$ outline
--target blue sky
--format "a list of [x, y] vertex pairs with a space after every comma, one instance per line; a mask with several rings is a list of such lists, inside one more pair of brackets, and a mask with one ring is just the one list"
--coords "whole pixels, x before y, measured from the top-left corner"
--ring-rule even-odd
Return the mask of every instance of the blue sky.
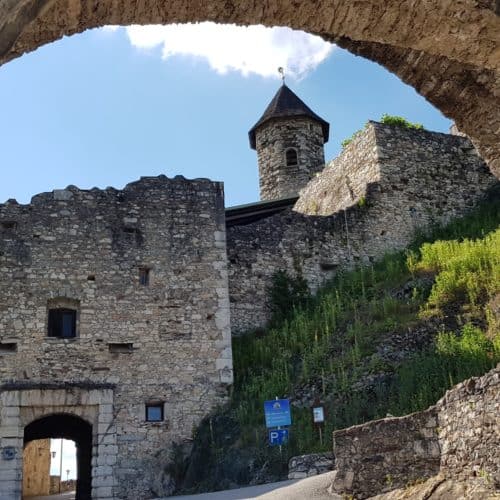
[[165, 174], [170, 177], [181, 174], [188, 178], [204, 177], [224, 181], [227, 206], [259, 200], [256, 153], [249, 148], [247, 132], [257, 120], [280, 85], [277, 66], [287, 66], [287, 83], [312, 109], [331, 124], [331, 138], [325, 149], [327, 161], [338, 155], [341, 141], [363, 125], [367, 119], [379, 119], [383, 113], [396, 114], [424, 124], [428, 129], [447, 132], [450, 122], [414, 91], [380, 66], [297, 32], [285, 31], [250, 31], [242, 42], [234, 31], [224, 32], [221, 27], [204, 27], [199, 37], [171, 27], [169, 31], [146, 29], [93, 30], [47, 45], [0, 68], [0, 165], [1, 169], [0, 202], [12, 197], [25, 204], [36, 193], [73, 184], [83, 188], [115, 186], [119, 188], [143, 175]]
[[62, 480], [71, 479], [76, 479], [77, 475], [76, 470], [77, 466], [76, 459], [76, 449], [74, 441], [63, 439], [51, 439], [51, 445], [50, 443], [51, 452], [55, 452], [55, 457], [51, 458], [50, 471], [50, 475], [55, 475], [59, 476], [61, 471], [61, 463], [60, 459], [61, 455], [61, 441], [62, 443]]

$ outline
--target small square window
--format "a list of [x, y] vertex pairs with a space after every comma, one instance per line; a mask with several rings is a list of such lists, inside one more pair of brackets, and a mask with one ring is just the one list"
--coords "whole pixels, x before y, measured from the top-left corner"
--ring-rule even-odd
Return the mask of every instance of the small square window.
[[61, 309], [49, 309], [48, 326], [48, 336], [52, 337], [67, 338], [72, 338], [76, 337], [76, 310], [66, 309], [61, 308]]
[[164, 420], [164, 412], [163, 403], [154, 403], [150, 404], [146, 404], [146, 421], [151, 422], [160, 422]]
[[140, 285], [145, 286], [149, 286], [150, 282], [150, 269], [145, 267], [139, 269], [139, 281]]

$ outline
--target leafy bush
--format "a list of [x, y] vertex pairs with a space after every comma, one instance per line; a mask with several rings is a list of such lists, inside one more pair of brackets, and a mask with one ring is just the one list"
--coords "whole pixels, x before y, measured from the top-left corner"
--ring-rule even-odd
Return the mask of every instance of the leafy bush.
[[445, 391], [457, 383], [473, 376], [481, 375], [496, 366], [500, 359], [500, 335], [496, 335], [493, 339], [487, 338], [486, 334], [478, 328], [468, 324], [463, 327], [460, 335], [450, 332], [443, 332], [438, 334], [434, 346], [426, 352], [416, 355], [408, 362], [402, 365], [398, 371], [392, 390], [390, 409], [392, 414], [399, 415], [411, 412], [421, 410], [433, 404], [444, 395]]
[[432, 244], [426, 243], [420, 248], [420, 261], [409, 263], [411, 271], [437, 274], [435, 282], [428, 300], [428, 306], [441, 307], [452, 301], [461, 303], [465, 302], [475, 307], [481, 299], [487, 296], [493, 296], [496, 292], [500, 292], [500, 229], [479, 240], [449, 241], [438, 241]]
[[380, 120], [381, 123], [388, 125], [392, 125], [410, 129], [424, 130], [423, 124], [418, 123], [413, 123], [404, 118], [400, 116], [389, 115], [387, 114], [383, 114]]
[[281, 322], [286, 318], [293, 314], [294, 309], [305, 305], [310, 297], [309, 289], [306, 281], [299, 272], [294, 278], [283, 270], [278, 270], [273, 277], [271, 286], [268, 291], [272, 317], [271, 324], [275, 324]]
[[[412, 129], [424, 130], [424, 126], [419, 123], [413, 123], [402, 117], [393, 115], [383, 114], [380, 119], [380, 122], [384, 124], [397, 126], [405, 128]], [[345, 139], [340, 143], [343, 149], [349, 145], [364, 129], [360, 129], [355, 131], [351, 136]], [[365, 129], [369, 123], [367, 122], [364, 127]]]

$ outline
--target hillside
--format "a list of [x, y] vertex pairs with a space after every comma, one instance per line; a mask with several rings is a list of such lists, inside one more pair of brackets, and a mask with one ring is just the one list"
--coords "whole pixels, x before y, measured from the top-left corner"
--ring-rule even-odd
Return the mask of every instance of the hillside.
[[[291, 456], [323, 450], [331, 451], [331, 431], [392, 414], [396, 416], [423, 409], [434, 403], [453, 385], [469, 377], [484, 373], [500, 362], [500, 197], [498, 187], [475, 212], [444, 227], [434, 228], [429, 234], [416, 236], [413, 244], [406, 251], [388, 255], [380, 262], [339, 274], [313, 297], [309, 296], [304, 281], [299, 277], [292, 278], [283, 272], [277, 273], [270, 294], [275, 315], [268, 329], [252, 332], [233, 340], [235, 380], [230, 407], [221, 409], [196, 430], [193, 449], [177, 448], [169, 473], [176, 482], [178, 491], [200, 491], [268, 481], [286, 476], [288, 460]], [[277, 396], [290, 398], [293, 405], [289, 444], [281, 450], [268, 447], [262, 407], [263, 401]], [[325, 406], [327, 418], [323, 443], [312, 423], [310, 406], [318, 400]]]

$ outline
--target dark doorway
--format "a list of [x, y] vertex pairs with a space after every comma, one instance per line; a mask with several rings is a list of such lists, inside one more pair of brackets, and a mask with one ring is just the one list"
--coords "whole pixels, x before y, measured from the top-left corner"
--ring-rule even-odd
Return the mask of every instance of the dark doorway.
[[87, 500], [91, 498], [91, 467], [92, 445], [92, 425], [80, 418], [76, 416], [68, 414], [57, 414], [38, 419], [25, 427], [24, 434], [24, 441], [25, 445], [34, 440], [51, 438], [72, 440], [76, 443], [77, 475], [76, 500]]

